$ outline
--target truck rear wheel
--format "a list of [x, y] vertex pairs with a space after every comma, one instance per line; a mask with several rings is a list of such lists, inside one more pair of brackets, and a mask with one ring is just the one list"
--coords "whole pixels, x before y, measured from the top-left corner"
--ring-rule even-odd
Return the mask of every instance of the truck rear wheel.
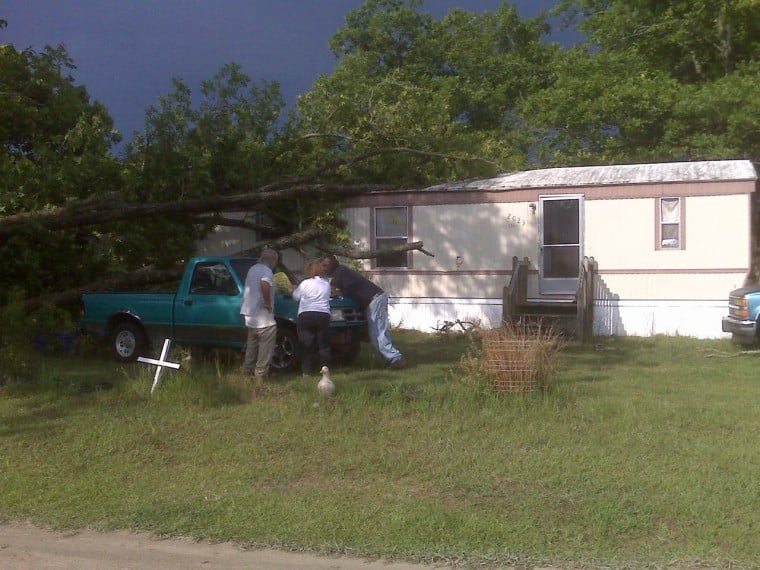
[[295, 370], [298, 366], [300, 361], [300, 348], [299, 343], [295, 329], [291, 326], [284, 326], [278, 325], [276, 343], [274, 353], [271, 362], [271, 368], [278, 371], [287, 372]]
[[116, 324], [112, 329], [110, 338], [111, 340], [110, 346], [113, 357], [118, 361], [123, 362], [132, 362], [145, 352], [148, 343], [145, 334], [140, 326], [127, 320]]

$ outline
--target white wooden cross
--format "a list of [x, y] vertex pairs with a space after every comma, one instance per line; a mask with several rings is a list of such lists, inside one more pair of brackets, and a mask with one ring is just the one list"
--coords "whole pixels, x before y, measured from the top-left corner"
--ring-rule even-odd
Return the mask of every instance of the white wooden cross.
[[143, 363], [154, 364], [157, 368], [154, 377], [153, 384], [151, 388], [151, 395], [160, 383], [160, 378], [164, 367], [168, 367], [174, 369], [180, 369], [180, 364], [167, 361], [167, 359], [171, 346], [171, 340], [167, 338], [164, 342], [160, 357], [158, 360], [144, 357], [138, 357], [138, 361]]

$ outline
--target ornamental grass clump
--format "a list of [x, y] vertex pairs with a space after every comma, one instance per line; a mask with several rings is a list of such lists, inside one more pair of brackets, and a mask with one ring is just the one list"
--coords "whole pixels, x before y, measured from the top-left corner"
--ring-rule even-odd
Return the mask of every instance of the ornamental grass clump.
[[498, 393], [518, 393], [525, 394], [549, 388], [564, 344], [562, 334], [554, 325], [548, 326], [540, 322], [536, 325], [528, 325], [504, 323], [501, 328], [484, 331], [482, 338], [482, 365], [491, 387]]

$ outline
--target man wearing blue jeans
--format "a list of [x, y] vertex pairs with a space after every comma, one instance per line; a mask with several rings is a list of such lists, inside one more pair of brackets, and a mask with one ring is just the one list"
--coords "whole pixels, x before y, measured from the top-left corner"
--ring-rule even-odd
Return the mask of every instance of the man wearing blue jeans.
[[328, 255], [322, 261], [323, 270], [327, 276], [331, 277], [331, 285], [334, 292], [339, 292], [353, 300], [360, 309], [364, 309], [368, 323], [370, 340], [379, 353], [385, 360], [390, 368], [405, 368], [406, 360], [399, 350], [394, 346], [390, 336], [390, 325], [388, 317], [388, 295], [379, 287], [356, 272], [340, 264], [334, 255]]

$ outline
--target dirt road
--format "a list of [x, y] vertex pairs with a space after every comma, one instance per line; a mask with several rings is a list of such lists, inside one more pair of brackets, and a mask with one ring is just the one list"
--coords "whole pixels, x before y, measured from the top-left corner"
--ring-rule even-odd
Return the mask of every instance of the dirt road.
[[249, 570], [428, 570], [442, 566], [417, 565], [336, 557], [324, 557], [273, 550], [244, 550], [228, 543], [215, 544], [199, 543], [181, 539], [157, 540], [149, 535], [126, 532], [103, 533], [88, 531], [58, 533], [23, 525], [0, 525], [0, 570], [143, 570], [147, 569], [176, 570], [200, 569]]

